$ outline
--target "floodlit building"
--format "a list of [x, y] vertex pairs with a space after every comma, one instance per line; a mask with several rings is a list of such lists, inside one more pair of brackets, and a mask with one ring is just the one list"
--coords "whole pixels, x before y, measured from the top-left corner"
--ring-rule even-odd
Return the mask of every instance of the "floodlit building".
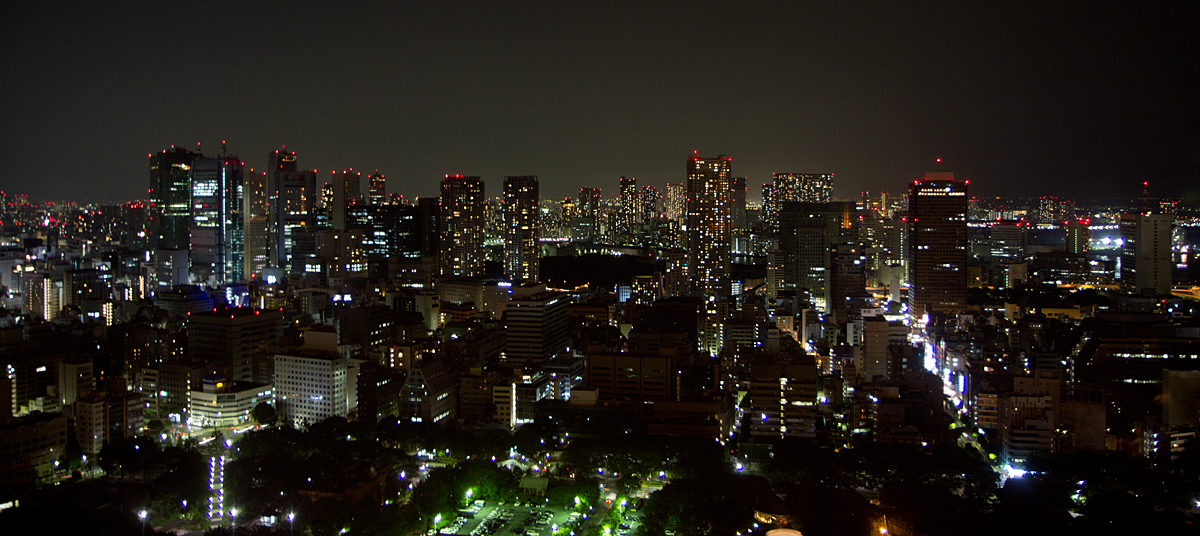
[[274, 404], [274, 393], [271, 385], [248, 382], [229, 381], [223, 376], [210, 377], [203, 378], [201, 390], [191, 392], [190, 403], [190, 412], [193, 425], [208, 427], [229, 427], [244, 423], [250, 419], [250, 412], [260, 403]]
[[335, 353], [315, 350], [301, 350], [298, 355], [275, 355], [275, 388], [280, 420], [297, 427], [303, 427], [334, 416], [345, 417], [348, 413], [347, 376], [350, 369], [350, 360]]

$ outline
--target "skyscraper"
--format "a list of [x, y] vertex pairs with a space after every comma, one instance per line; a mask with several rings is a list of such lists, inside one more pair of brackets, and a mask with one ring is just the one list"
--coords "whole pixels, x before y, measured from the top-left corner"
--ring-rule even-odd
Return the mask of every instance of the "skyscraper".
[[441, 217], [441, 275], [446, 276], [471, 277], [483, 275], [485, 258], [483, 250], [484, 236], [484, 182], [478, 177], [467, 177], [460, 175], [446, 175], [441, 184], [440, 211]]
[[1171, 238], [1174, 220], [1170, 214], [1148, 210], [1140, 213], [1125, 213], [1120, 216], [1119, 224], [1122, 243], [1120, 257], [1120, 274], [1122, 286], [1132, 290], [1157, 294], [1169, 294], [1172, 288], [1171, 269]]
[[694, 155], [688, 159], [687, 172], [687, 229], [689, 256], [689, 268], [693, 280], [704, 296], [728, 297], [730, 290], [731, 253], [730, 255], [732, 210], [731, 193], [731, 155], [720, 155], [716, 158], [707, 159]]
[[540, 200], [537, 176], [511, 176], [505, 178], [504, 187], [505, 237], [504, 243], [505, 258], [505, 274], [512, 282], [537, 281], [539, 275], [540, 249]]
[[774, 173], [772, 183], [763, 187], [764, 220], [770, 229], [778, 229], [778, 218], [781, 214], [784, 203], [791, 202], [823, 203], [828, 202], [832, 199], [832, 190], [833, 174]]
[[377, 171], [369, 176], [368, 187], [369, 205], [376, 206], [386, 204], [387, 200], [385, 176]]
[[191, 172], [192, 194], [192, 223], [190, 235], [191, 267], [193, 276], [200, 281], [210, 281], [218, 285], [245, 280], [244, 248], [243, 189], [243, 163], [235, 156], [225, 156], [220, 158], [199, 158], [194, 160]]
[[267, 186], [267, 176], [265, 172], [257, 172], [252, 169], [244, 173], [243, 184], [243, 202], [244, 234], [245, 242], [243, 259], [244, 263], [244, 278], [251, 279], [261, 276], [263, 269], [269, 265], [269, 216]]
[[853, 202], [835, 202], [819, 203], [790, 201], [783, 204], [778, 217], [780, 248], [783, 254], [783, 286], [797, 289], [799, 297], [807, 294], [808, 303], [813, 305], [826, 300], [826, 271], [829, 264], [829, 256], [831, 245], [857, 242], [858, 226], [857, 212]]
[[318, 193], [317, 189], [316, 172], [299, 171], [295, 151], [284, 151], [285, 147], [269, 153], [266, 182], [268, 216], [269, 258], [272, 267], [285, 270], [288, 268], [294, 240], [293, 235], [298, 230], [306, 230], [314, 227], [315, 219], [315, 204]]
[[1069, 222], [1066, 226], [1066, 252], [1075, 255], [1087, 255], [1089, 251], [1090, 230], [1086, 222], [1078, 220]]
[[955, 180], [951, 172], [926, 172], [921, 180], [912, 182], [909, 194], [908, 239], [909, 301], [910, 311], [919, 317], [926, 309], [949, 314], [957, 314], [965, 309], [967, 294], [967, 227], [966, 222], [968, 182]]
[[683, 224], [686, 214], [686, 184], [682, 182], [676, 184], [668, 183], [666, 189], [666, 215], [668, 219]]
[[619, 205], [615, 226], [617, 235], [628, 235], [633, 233], [634, 227], [640, 212], [641, 204], [636, 185], [636, 178], [621, 176], [618, 201]]
[[201, 157], [201, 153], [188, 151], [182, 148], [171, 146], [170, 150], [163, 150], [159, 153], [149, 155], [149, 192], [154, 208], [157, 238], [156, 248], [168, 250], [188, 250], [191, 219], [191, 167], [194, 160]]
[[507, 340], [505, 356], [506, 361], [531, 365], [551, 359], [566, 348], [569, 343], [569, 331], [570, 301], [568, 296], [562, 293], [550, 291], [544, 291], [536, 294], [513, 299], [508, 302], [505, 315], [506, 319]]
[[332, 205], [328, 207], [332, 228], [340, 230], [347, 229], [347, 211], [353, 206], [361, 202], [360, 182], [361, 174], [352, 170], [344, 170], [339, 177], [336, 173], [332, 175], [333, 187], [333, 200]]
[[602, 192], [600, 188], [585, 187], [580, 188], [575, 221], [571, 222], [573, 230], [572, 234], [575, 241], [587, 242], [595, 239], [599, 233], [597, 218], [600, 212], [600, 207]]
[[732, 184], [732, 229], [745, 229], [748, 227], [747, 222], [746, 203], [747, 197], [747, 177], [734, 177]]
[[317, 189], [316, 170], [308, 171], [298, 171], [295, 152], [286, 153], [276, 150], [270, 157], [267, 180], [268, 182], [269, 232], [271, 239], [271, 259], [274, 267], [285, 269], [289, 268], [297, 232], [312, 230], [315, 226], [315, 202], [318, 194]]

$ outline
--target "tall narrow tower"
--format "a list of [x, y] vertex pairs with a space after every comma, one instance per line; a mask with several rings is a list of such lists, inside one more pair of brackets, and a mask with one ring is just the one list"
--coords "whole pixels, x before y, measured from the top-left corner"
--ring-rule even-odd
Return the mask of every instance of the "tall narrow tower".
[[687, 162], [687, 229], [690, 272], [697, 288], [706, 297], [727, 297], [730, 293], [731, 253], [730, 255], [732, 214], [731, 155], [720, 155], [716, 158], [703, 158], [694, 154]]
[[919, 316], [927, 309], [955, 315], [965, 309], [967, 298], [967, 226], [966, 217], [968, 201], [966, 181], [955, 180], [952, 172], [926, 172], [921, 180], [912, 182], [909, 194], [909, 214], [907, 223], [909, 240], [908, 257], [910, 311]]
[[540, 256], [540, 225], [538, 180], [536, 176], [511, 176], [505, 178], [504, 186], [505, 246], [505, 275], [514, 282], [538, 280]]
[[446, 276], [469, 277], [484, 275], [484, 263], [484, 182], [478, 177], [468, 177], [460, 175], [445, 175], [441, 185], [440, 209], [441, 221], [441, 275]]

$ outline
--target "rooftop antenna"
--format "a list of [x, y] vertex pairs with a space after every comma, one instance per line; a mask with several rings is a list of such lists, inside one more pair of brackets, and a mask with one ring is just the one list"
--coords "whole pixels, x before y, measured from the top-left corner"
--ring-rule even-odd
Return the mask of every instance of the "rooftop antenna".
[[1143, 181], [1143, 195], [1142, 199], [1143, 203], [1143, 209], [1142, 213], [1146, 215], [1148, 208], [1148, 181]]

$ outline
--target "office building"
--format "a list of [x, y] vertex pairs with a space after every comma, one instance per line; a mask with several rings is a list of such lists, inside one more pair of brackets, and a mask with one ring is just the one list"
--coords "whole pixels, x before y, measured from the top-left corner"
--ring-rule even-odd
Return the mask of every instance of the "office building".
[[194, 313], [187, 316], [187, 328], [189, 357], [193, 359], [226, 364], [230, 371], [228, 378], [231, 381], [248, 382], [253, 380], [253, 356], [266, 345], [273, 344], [284, 332], [284, 312], [276, 309], [261, 310], [249, 308], [233, 308], [223, 310]]
[[746, 408], [743, 421], [750, 442], [761, 441], [768, 442], [788, 437], [794, 437], [811, 439], [816, 437], [817, 383], [818, 369], [810, 356], [800, 356], [790, 359], [775, 357], [761, 356], [754, 359], [750, 367], [748, 392], [742, 405]]
[[[278, 158], [277, 172], [268, 171], [268, 187], [270, 214], [271, 255], [273, 267], [288, 270], [296, 265], [292, 262], [299, 234], [313, 230], [316, 225], [315, 202], [317, 194], [316, 171], [297, 171], [294, 153], [290, 155], [283, 155]], [[274, 282], [267, 278], [269, 283]]]
[[442, 276], [471, 277], [483, 275], [485, 261], [483, 248], [485, 219], [484, 214], [484, 182], [478, 177], [468, 177], [460, 175], [446, 175], [441, 184], [440, 211], [441, 217], [441, 272]]
[[951, 172], [929, 172], [911, 185], [909, 195], [908, 236], [909, 310], [916, 316], [923, 314], [927, 309], [952, 315], [965, 311], [967, 294], [967, 182], [955, 180]]
[[[32, 468], [36, 480], [43, 483], [50, 483], [54, 478], [55, 463], [62, 457], [66, 448], [68, 424], [65, 416], [55, 413], [46, 413], [0, 424], [0, 461], [22, 465]], [[5, 470], [6, 477], [12, 474]]]
[[732, 208], [732, 225], [735, 230], [748, 229], [747, 212], [747, 177], [734, 177], [732, 183], [732, 190], [731, 194]]
[[402, 421], [433, 423], [445, 423], [454, 421], [457, 404], [456, 394], [457, 378], [445, 366], [442, 360], [436, 359], [410, 370], [400, 391], [398, 419]]
[[194, 160], [203, 156], [197, 152], [192, 152], [172, 145], [169, 150], [149, 154], [149, 192], [153, 210], [154, 227], [157, 234], [156, 249], [173, 250], [187, 250], [189, 246], [189, 237], [191, 221], [191, 168]]
[[261, 278], [264, 269], [270, 265], [270, 248], [268, 194], [267, 173], [257, 172], [252, 169], [244, 173], [243, 182], [243, 207], [242, 212], [244, 220], [243, 227], [244, 235], [243, 272], [245, 280], [255, 280]]
[[1066, 253], [1074, 255], [1087, 255], [1089, 251], [1090, 231], [1087, 222], [1080, 220], [1074, 220], [1066, 224]]
[[386, 188], [385, 176], [376, 169], [375, 173], [369, 175], [368, 180], [368, 201], [371, 206], [380, 206], [388, 203]]
[[537, 281], [539, 277], [540, 256], [540, 200], [537, 176], [513, 176], [505, 178], [504, 189], [505, 238], [504, 243], [505, 274], [510, 281], [516, 282]]
[[730, 294], [732, 205], [731, 196], [731, 156], [723, 155], [708, 159], [693, 155], [687, 162], [687, 230], [690, 272], [695, 289], [707, 297], [726, 297]]
[[858, 318], [862, 309], [869, 302], [869, 296], [866, 292], [866, 257], [865, 248], [860, 244], [843, 243], [831, 245], [825, 286], [826, 296], [826, 312], [836, 324], [843, 325]]
[[506, 361], [531, 365], [549, 360], [566, 349], [569, 341], [570, 300], [566, 294], [550, 291], [544, 291], [532, 295], [515, 297], [508, 302], [505, 312], [507, 332]]
[[274, 392], [271, 385], [248, 382], [232, 381], [223, 376], [210, 376], [202, 379], [201, 389], [190, 393], [190, 411], [192, 422], [203, 427], [218, 427], [225, 428], [240, 425], [250, 420], [250, 414], [254, 407], [261, 403], [274, 404]]
[[191, 172], [191, 229], [190, 236], [191, 272], [196, 281], [205, 281], [216, 286], [245, 280], [244, 202], [243, 164], [236, 156], [224, 156], [220, 158], [198, 158], [193, 161]]
[[830, 248], [835, 244], [854, 243], [857, 238], [859, 221], [853, 202], [835, 202], [817, 203], [788, 201], [782, 205], [778, 218], [780, 247], [783, 255], [783, 286], [798, 290], [798, 298], [813, 304], [824, 303], [826, 299], [826, 271], [829, 264]]
[[280, 421], [301, 428], [334, 416], [345, 417], [350, 409], [347, 390], [348, 373], [351, 369], [349, 359], [332, 352], [313, 350], [302, 350], [296, 355], [275, 355], [275, 389], [278, 402], [277, 407]]
[[1120, 274], [1122, 287], [1144, 293], [1169, 294], [1172, 288], [1171, 271], [1171, 241], [1174, 219], [1169, 213], [1147, 211], [1142, 213], [1125, 213], [1120, 216], [1119, 225], [1122, 242], [1120, 256]]
[[141, 434], [144, 426], [144, 417], [145, 403], [141, 393], [134, 391], [113, 392], [94, 392], [76, 401], [75, 405], [76, 427], [76, 437], [85, 454], [98, 454], [105, 443], [136, 437]]

